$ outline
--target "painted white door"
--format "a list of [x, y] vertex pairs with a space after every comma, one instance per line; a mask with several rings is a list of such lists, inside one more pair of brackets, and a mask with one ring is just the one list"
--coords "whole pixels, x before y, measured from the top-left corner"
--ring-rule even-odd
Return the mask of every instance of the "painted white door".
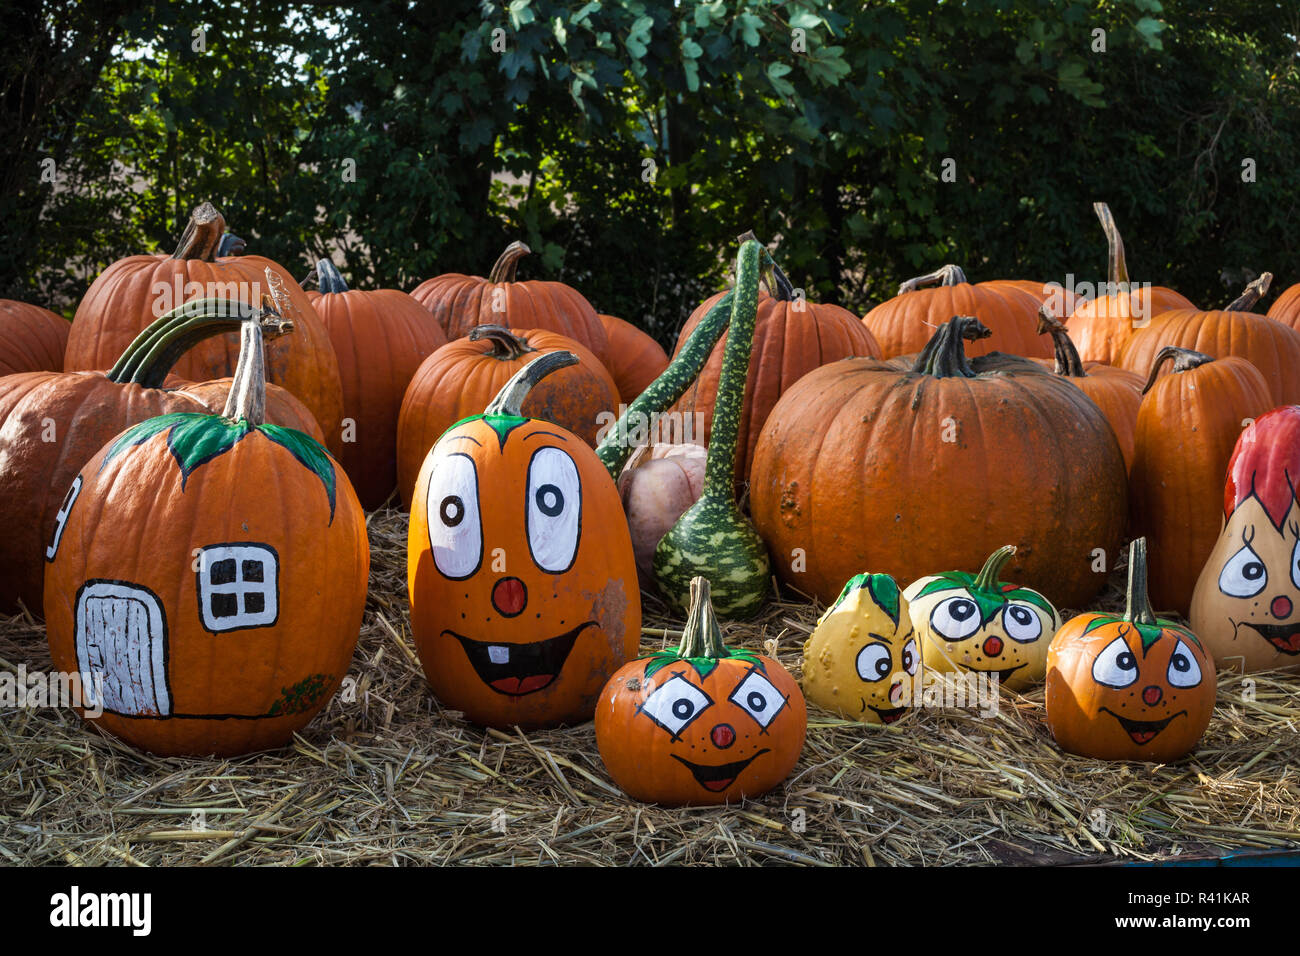
[[[84, 585], [79, 593], [76, 611], [76, 633], [78, 664], [87, 704], [96, 703], [109, 712], [127, 715], [170, 715], [171, 705], [166, 676], [166, 633], [163, 609], [156, 596], [148, 589], [122, 582], [92, 581]], [[96, 699], [102, 690], [102, 700]]]

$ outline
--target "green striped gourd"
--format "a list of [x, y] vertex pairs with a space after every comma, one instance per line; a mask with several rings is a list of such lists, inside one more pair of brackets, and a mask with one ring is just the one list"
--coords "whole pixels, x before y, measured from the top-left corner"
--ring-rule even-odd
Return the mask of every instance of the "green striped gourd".
[[719, 381], [703, 494], [658, 544], [654, 560], [654, 575], [661, 590], [676, 607], [684, 610], [690, 607], [690, 582], [696, 575], [707, 577], [713, 584], [713, 605], [721, 617], [751, 617], [761, 609], [767, 594], [770, 566], [766, 547], [751, 521], [741, 511], [735, 499], [733, 479], [740, 422], [757, 313], [758, 294], [763, 249], [757, 241], [747, 240], [740, 247], [728, 338]]

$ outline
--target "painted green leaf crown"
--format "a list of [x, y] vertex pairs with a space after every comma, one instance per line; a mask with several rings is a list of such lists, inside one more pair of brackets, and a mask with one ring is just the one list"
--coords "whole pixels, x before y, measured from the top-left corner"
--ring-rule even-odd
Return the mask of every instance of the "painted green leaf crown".
[[889, 574], [880, 574], [860, 573], [850, 578], [835, 601], [828, 610], [829, 613], [839, 607], [850, 594], [857, 590], [865, 588], [875, 604], [884, 612], [897, 627], [900, 610], [900, 592], [896, 581]]
[[685, 662], [691, 666], [703, 680], [718, 666], [720, 660], [739, 660], [765, 672], [765, 666], [760, 656], [752, 650], [741, 648], [733, 648], [724, 646], [720, 655], [716, 657], [707, 656], [683, 657], [678, 650], [664, 650], [641, 659], [647, 662], [643, 676], [648, 679], [668, 665], [679, 662]]
[[1154, 624], [1128, 620], [1121, 614], [1099, 614], [1087, 623], [1081, 635], [1086, 635], [1100, 627], [1112, 624], [1126, 625], [1135, 628], [1139, 635], [1144, 657], [1166, 631], [1172, 631], [1191, 642], [1204, 652], [1204, 648], [1197, 636], [1186, 627], [1169, 620], [1156, 618]]
[[918, 592], [916, 599], [947, 590], [966, 590], [981, 611], [982, 621], [986, 622], [1010, 601], [1017, 600], [1030, 603], [1042, 610], [1050, 617], [1055, 616], [1055, 611], [1047, 599], [1034, 590], [1000, 582], [997, 585], [998, 591], [975, 587], [976, 575], [968, 572], [954, 571], [938, 575]]

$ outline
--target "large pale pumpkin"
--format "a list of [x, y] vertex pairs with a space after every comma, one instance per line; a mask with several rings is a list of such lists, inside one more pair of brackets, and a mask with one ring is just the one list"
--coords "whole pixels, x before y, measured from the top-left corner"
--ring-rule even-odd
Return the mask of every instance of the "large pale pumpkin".
[[69, 322], [61, 316], [39, 306], [12, 300], [0, 299], [0, 376], [22, 372], [45, 371], [61, 371], [70, 328]]

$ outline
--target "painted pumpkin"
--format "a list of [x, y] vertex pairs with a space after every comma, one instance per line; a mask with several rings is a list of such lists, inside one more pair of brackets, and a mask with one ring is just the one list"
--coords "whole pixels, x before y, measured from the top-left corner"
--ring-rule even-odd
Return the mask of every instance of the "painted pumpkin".
[[991, 554], [978, 574], [956, 571], [924, 577], [910, 584], [904, 592], [926, 667], [941, 673], [980, 673], [998, 676], [1000, 685], [1017, 691], [1044, 679], [1049, 644], [1061, 623], [1060, 614], [1046, 597], [1037, 591], [997, 580], [1002, 569], [1017, 549], [1006, 545]]
[[0, 299], [0, 376], [24, 372], [47, 371], [61, 371], [71, 324], [60, 315], [38, 306], [14, 300]]
[[691, 606], [680, 646], [624, 665], [603, 688], [595, 715], [596, 745], [611, 779], [633, 799], [670, 806], [722, 804], [760, 795], [780, 784], [791, 773], [803, 749], [807, 723], [806, 703], [796, 681], [777, 660], [747, 650], [726, 647], [710, 602], [708, 581], [700, 576], [691, 582]]
[[839, 597], [819, 619], [804, 648], [802, 685], [809, 701], [849, 719], [871, 724], [891, 724], [902, 718], [914, 704], [922, 656], [908, 610], [907, 601], [890, 575], [863, 573], [849, 579]]
[[1300, 667], [1300, 405], [1278, 407], [1254, 420], [1239, 436], [1228, 465], [1223, 501], [1225, 525], [1197, 581], [1191, 604], [1190, 623], [1219, 664], [1249, 671]]
[[1146, 541], [1140, 537], [1130, 544], [1127, 606], [1123, 615], [1094, 612], [1080, 614], [1064, 624], [1054, 637], [1048, 656], [1045, 698], [1047, 723], [1059, 746], [1068, 752], [1099, 759], [1168, 762], [1186, 755], [1197, 745], [1208, 726], [1214, 707], [1217, 683], [1214, 662], [1195, 633], [1173, 622], [1155, 618], [1146, 594]]
[[520, 411], [533, 385], [558, 369], [579, 361], [571, 352], [546, 353], [518, 371], [483, 413], [454, 424], [428, 453], [416, 483], [408, 536], [408, 579], [412, 627], [423, 668], [437, 698], [477, 723], [492, 726], [548, 726], [590, 719], [604, 681], [637, 651], [642, 613], [631, 541], [615, 484], [591, 448], [574, 434], [550, 422], [524, 417]]
[[369, 563], [365, 516], [347, 479], [322, 446], [305, 434], [263, 422], [262, 333], [252, 318], [243, 325], [243, 349], [229, 400], [222, 414], [177, 413], [151, 418], [124, 431], [90, 461], [73, 482], [51, 545], [45, 581], [47, 632], [55, 669], [82, 674], [89, 704], [102, 704], [103, 715], [84, 714], [92, 723], [143, 750], [162, 755], [235, 755], [283, 746], [324, 706], [339, 685], [352, 658], [364, 610]]

